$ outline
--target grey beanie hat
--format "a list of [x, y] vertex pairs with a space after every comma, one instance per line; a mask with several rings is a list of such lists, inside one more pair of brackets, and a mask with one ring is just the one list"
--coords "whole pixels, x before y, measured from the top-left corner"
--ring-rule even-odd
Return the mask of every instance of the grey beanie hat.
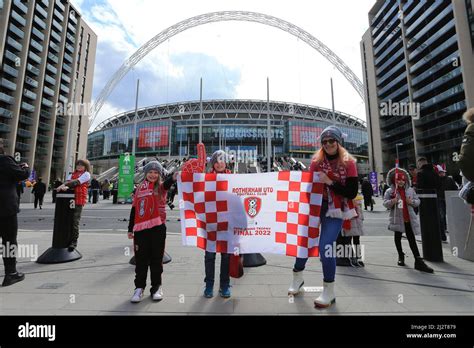
[[166, 169], [164, 169], [162, 165], [157, 161], [150, 161], [150, 162], [146, 164], [143, 170], [145, 175], [146, 176], [149, 171], [154, 170], [158, 171], [161, 177], [164, 178], [168, 173]]
[[324, 138], [333, 138], [340, 144], [342, 144], [343, 134], [341, 130], [335, 126], [331, 125], [331, 126], [326, 127], [322, 132], [320, 136], [320, 137], [321, 144]]
[[219, 161], [222, 161], [227, 162], [227, 156], [224, 150], [216, 150], [212, 155], [210, 161], [212, 167], [215, 166], [213, 165]]

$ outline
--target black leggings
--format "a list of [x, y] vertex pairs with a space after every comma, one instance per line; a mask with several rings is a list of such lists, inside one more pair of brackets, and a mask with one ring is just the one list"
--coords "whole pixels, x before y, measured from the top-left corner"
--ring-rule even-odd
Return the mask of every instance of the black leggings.
[[162, 278], [163, 266], [162, 262], [165, 249], [166, 231], [166, 225], [164, 224], [152, 228], [140, 231], [134, 233], [135, 258], [136, 262], [135, 273], [135, 287], [144, 289], [146, 286], [148, 268], [150, 268], [151, 274], [151, 286], [150, 293], [155, 293], [162, 284]]
[[344, 245], [352, 245], [356, 246], [356, 247], [355, 251], [354, 248], [349, 249], [349, 255], [345, 255], [345, 257], [355, 257], [360, 258], [360, 249], [358, 249], [360, 245], [360, 236], [344, 236], [340, 235], [337, 240], [337, 244]]
[[[410, 222], [405, 222], [405, 233], [409, 243], [410, 248], [415, 258], [421, 257], [420, 256], [420, 255], [413, 230], [412, 230]], [[404, 255], [403, 253], [401, 240], [402, 238], [402, 232], [395, 232], [394, 235], [394, 239], [397, 250], [400, 258]]]

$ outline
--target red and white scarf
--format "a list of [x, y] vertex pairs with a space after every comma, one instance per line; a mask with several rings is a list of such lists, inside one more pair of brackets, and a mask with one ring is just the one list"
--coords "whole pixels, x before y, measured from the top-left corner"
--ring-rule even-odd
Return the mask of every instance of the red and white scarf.
[[[358, 216], [352, 200], [344, 197], [334, 192], [329, 185], [325, 185], [325, 189], [327, 190], [328, 202], [328, 210], [326, 214], [327, 217], [338, 218], [344, 220], [344, 228], [351, 228], [350, 221], [351, 219]], [[324, 172], [333, 182], [339, 182], [344, 185], [347, 175], [346, 166], [338, 164], [337, 172], [336, 173], [326, 157], [324, 160], [316, 165], [315, 171]]]
[[135, 208], [135, 223], [133, 229], [134, 232], [145, 230], [163, 224], [165, 220], [162, 219], [162, 211], [160, 201], [161, 197], [154, 192], [154, 184], [144, 180], [137, 189], [134, 196], [133, 205]]

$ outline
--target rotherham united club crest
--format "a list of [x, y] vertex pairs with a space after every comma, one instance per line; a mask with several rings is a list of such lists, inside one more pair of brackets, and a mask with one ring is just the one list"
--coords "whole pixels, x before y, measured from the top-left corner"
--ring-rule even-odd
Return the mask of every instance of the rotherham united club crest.
[[257, 197], [246, 197], [244, 201], [245, 210], [247, 214], [250, 218], [254, 218], [260, 211], [261, 207], [261, 198]]

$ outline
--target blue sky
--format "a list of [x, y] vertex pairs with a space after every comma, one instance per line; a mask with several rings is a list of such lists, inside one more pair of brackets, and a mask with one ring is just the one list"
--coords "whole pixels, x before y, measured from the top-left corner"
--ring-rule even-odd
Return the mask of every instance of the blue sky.
[[[204, 78], [204, 99], [220, 98], [266, 99], [266, 77], [270, 77], [270, 99], [314, 105], [331, 108], [329, 78], [334, 80], [336, 109], [365, 119], [365, 109], [361, 99], [341, 74], [319, 53], [298, 39], [280, 30], [259, 24], [243, 22], [227, 22], [202, 25], [174, 36], [152, 51], [136, 65], [115, 89], [100, 112], [95, 124], [117, 113], [134, 109], [136, 79], [140, 79], [139, 107], [164, 103], [199, 99], [199, 78]], [[166, 28], [184, 19], [204, 13], [225, 10], [245, 10], [264, 13], [286, 20], [305, 29], [328, 46], [361, 78], [361, 69], [359, 43], [364, 32], [368, 27], [367, 14], [375, 0], [334, 0], [330, 1], [314, 0], [301, 0], [296, 3], [278, 0], [228, 0], [224, 1], [210, 0], [193, 1], [187, 0], [164, 1], [160, 0], [71, 0], [98, 36], [98, 45], [94, 78], [93, 99], [98, 95], [107, 81], [126, 59], [148, 40]]]

